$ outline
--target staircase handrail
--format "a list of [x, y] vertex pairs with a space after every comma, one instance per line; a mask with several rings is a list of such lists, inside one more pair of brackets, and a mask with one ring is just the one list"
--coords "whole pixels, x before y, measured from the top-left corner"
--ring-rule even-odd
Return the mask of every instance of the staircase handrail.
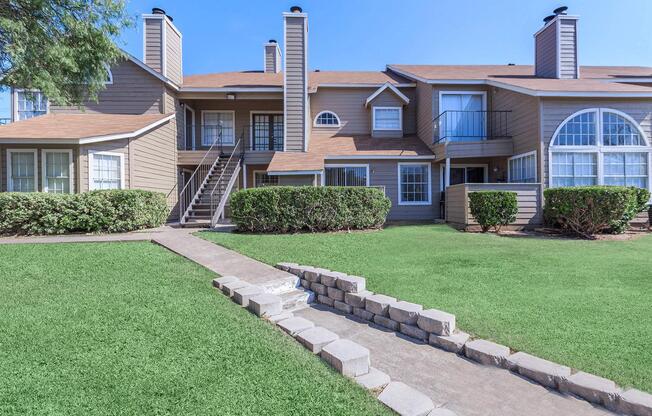
[[[241, 139], [239, 139], [233, 148], [231, 153], [211, 191], [209, 197], [211, 209], [210, 207], [211, 226], [215, 226], [220, 216], [221, 216], [232, 187], [239, 172], [239, 168], [241, 159], [241, 155], [237, 155], [237, 160], [233, 159], [238, 149]], [[215, 192], [219, 190], [225, 174], [228, 172], [232, 161], [236, 162], [235, 166], [223, 194], [221, 195], [216, 210], [215, 203]]]

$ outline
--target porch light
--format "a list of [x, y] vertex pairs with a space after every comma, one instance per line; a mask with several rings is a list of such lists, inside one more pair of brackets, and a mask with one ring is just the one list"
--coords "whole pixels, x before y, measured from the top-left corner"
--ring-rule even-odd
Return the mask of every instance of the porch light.
[[226, 95], [226, 99], [229, 100], [235, 100], [236, 98], [236, 94], [234, 93], [227, 93]]

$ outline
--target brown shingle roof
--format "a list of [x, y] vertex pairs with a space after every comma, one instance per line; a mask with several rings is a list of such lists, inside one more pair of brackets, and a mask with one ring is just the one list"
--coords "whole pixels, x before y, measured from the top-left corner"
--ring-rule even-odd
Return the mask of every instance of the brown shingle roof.
[[[183, 82], [183, 88], [243, 88], [266, 87], [283, 87], [283, 73], [266, 73], [259, 71], [244, 71], [242, 72], [230, 72], [207, 74], [185, 76]], [[376, 87], [388, 82], [393, 85], [412, 82], [394, 73], [387, 71], [311, 71], [309, 75], [309, 87], [312, 92], [321, 84], [367, 84], [371, 87]]]
[[421, 78], [435, 81], [440, 80], [449, 80], [453, 81], [464, 80], [491, 81], [504, 84], [536, 91], [553, 92], [583, 92], [594, 93], [598, 92], [615, 93], [652, 93], [652, 88], [649, 86], [624, 82], [604, 81], [609, 79], [644, 78], [652, 78], [652, 67], [618, 67], [596, 66], [581, 66], [580, 71], [581, 79], [553, 79], [534, 77], [534, 66], [528, 65], [390, 65], [397, 70]]
[[22, 140], [78, 140], [108, 136], [131, 134], [155, 124], [173, 116], [173, 114], [153, 114], [133, 115], [111, 114], [49, 114], [0, 126], [0, 139], [21, 141]]
[[305, 153], [289, 152], [279, 152], [275, 153], [268, 167], [268, 171], [275, 172], [304, 171], [322, 170], [324, 166], [324, 160], [334, 156], [340, 158], [346, 156], [361, 157], [376, 157], [380, 156], [393, 157], [416, 156], [432, 156], [433, 154], [423, 141], [415, 136], [407, 136], [400, 139], [394, 138], [383, 139], [366, 136], [332, 136], [324, 134], [312, 134], [309, 145], [309, 151]]

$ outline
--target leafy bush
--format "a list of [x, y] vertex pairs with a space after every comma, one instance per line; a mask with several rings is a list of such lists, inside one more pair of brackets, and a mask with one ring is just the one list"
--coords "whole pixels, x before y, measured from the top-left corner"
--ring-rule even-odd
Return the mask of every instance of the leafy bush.
[[266, 187], [240, 190], [231, 196], [230, 205], [232, 212], [232, 219], [240, 231], [271, 233], [282, 233], [302, 231], [325, 231], [378, 228], [384, 224], [391, 205], [390, 201], [379, 189], [362, 187]]
[[165, 196], [160, 193], [138, 190], [112, 190], [108, 191], [94, 191], [78, 194], [18, 193], [0, 193], [0, 234], [23, 234], [27, 235], [44, 234], [58, 234], [82, 232], [86, 233], [109, 232], [123, 232], [159, 226], [165, 222], [169, 213]]
[[482, 228], [482, 232], [486, 232], [493, 227], [498, 233], [503, 225], [507, 225], [515, 221], [518, 210], [517, 195], [515, 192], [503, 191], [479, 191], [469, 193], [469, 203], [471, 213]]
[[545, 217], [548, 222], [556, 224], [568, 230], [586, 238], [593, 238], [596, 234], [607, 231], [620, 233], [626, 230], [630, 220], [643, 210], [649, 198], [649, 192], [631, 187], [605, 186], [589, 186], [585, 187], [552, 188], [544, 190], [545, 202]]

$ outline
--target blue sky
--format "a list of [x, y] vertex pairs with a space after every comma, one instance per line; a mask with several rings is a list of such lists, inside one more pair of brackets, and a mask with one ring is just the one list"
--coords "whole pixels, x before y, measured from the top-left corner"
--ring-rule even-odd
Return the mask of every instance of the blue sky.
[[[272, 38], [283, 41], [282, 13], [298, 3], [309, 16], [309, 65], [311, 69], [334, 70], [381, 70], [387, 63], [422, 64], [531, 64], [533, 60], [533, 33], [542, 26], [542, 18], [561, 5], [568, 5], [570, 14], [579, 15], [579, 56], [581, 65], [635, 65], [652, 66], [652, 0], [570, 0], [562, 1], [540, 0], [405, 0], [401, 2], [394, 0], [309, 0], [295, 1], [275, 0], [219, 1], [131, 0], [128, 11], [135, 16], [150, 11], [152, 7], [161, 7], [174, 17], [175, 24], [183, 33], [184, 73], [189, 74], [238, 70], [262, 69], [262, 44]], [[137, 57], [142, 57], [142, 23], [139, 19], [137, 26], [124, 33], [120, 40], [121, 46]], [[8, 113], [8, 103], [0, 98], [0, 117]]]

